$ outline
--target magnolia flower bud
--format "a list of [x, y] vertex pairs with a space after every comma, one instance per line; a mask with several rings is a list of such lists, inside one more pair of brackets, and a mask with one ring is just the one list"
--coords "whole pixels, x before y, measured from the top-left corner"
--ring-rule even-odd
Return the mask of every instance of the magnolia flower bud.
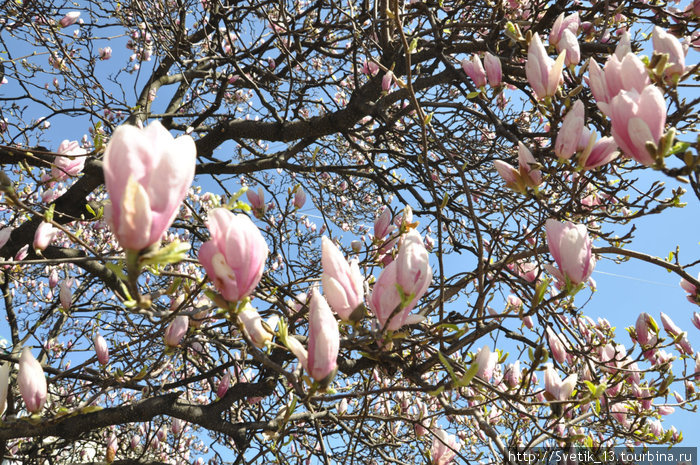
[[21, 352], [17, 382], [20, 393], [25, 403], [27, 410], [31, 413], [39, 413], [43, 407], [47, 397], [47, 385], [43, 370], [39, 362], [33, 356], [29, 347], [25, 347]]
[[183, 136], [176, 139], [156, 120], [143, 129], [123, 124], [115, 130], [105, 150], [103, 167], [106, 189], [111, 200], [110, 221], [113, 231], [122, 247], [127, 250], [140, 251], [160, 241], [161, 237], [175, 218], [194, 177], [196, 149], [193, 139], [189, 136]]
[[187, 332], [189, 325], [189, 318], [184, 315], [178, 315], [171, 323], [166, 330], [164, 336], [165, 344], [169, 347], [177, 347]]
[[339, 331], [337, 322], [328, 304], [315, 287], [312, 292], [309, 316], [309, 336], [308, 349], [307, 370], [312, 378], [318, 382], [326, 381], [336, 370], [339, 347]]
[[51, 223], [45, 222], [41, 222], [37, 229], [35, 233], [34, 238], [33, 246], [35, 250], [42, 251], [46, 249], [50, 244], [55, 237], [58, 231], [54, 227]]
[[99, 363], [104, 366], [108, 364], [109, 360], [109, 352], [106, 340], [99, 333], [94, 336], [93, 341], [94, 347]]

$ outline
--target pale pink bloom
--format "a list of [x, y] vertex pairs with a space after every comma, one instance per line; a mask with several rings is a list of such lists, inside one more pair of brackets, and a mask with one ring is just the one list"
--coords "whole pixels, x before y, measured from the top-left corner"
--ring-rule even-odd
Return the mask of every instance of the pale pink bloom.
[[232, 302], [238, 301], [250, 295], [260, 281], [269, 249], [261, 233], [248, 216], [241, 214], [236, 215], [224, 208], [217, 208], [210, 211], [208, 219], [206, 223], [211, 235], [211, 239], [202, 245], [199, 252], [199, 261], [204, 267], [208, 276], [225, 299]]
[[348, 263], [339, 248], [327, 236], [322, 237], [322, 263], [323, 271], [321, 277], [325, 296], [331, 307], [342, 320], [347, 321], [353, 320], [353, 314], [364, 302], [364, 277], [360, 271], [358, 262], [355, 258]]
[[241, 323], [246, 334], [251, 341], [257, 348], [262, 349], [268, 342], [272, 340], [272, 335], [263, 325], [263, 320], [257, 311], [251, 305], [246, 305], [237, 315], [239, 320]]
[[475, 361], [478, 367], [476, 376], [486, 382], [490, 381], [499, 358], [497, 352], [492, 352], [490, 348], [486, 345], [480, 349], [476, 356]]
[[15, 261], [20, 261], [24, 260], [27, 256], [29, 252], [29, 244], [25, 244], [22, 248], [19, 249], [14, 258]]
[[603, 113], [609, 116], [611, 111], [610, 104], [615, 97], [622, 91], [635, 90], [640, 93], [651, 83], [644, 63], [634, 53], [629, 53], [620, 59], [615, 54], [609, 57], [603, 70], [592, 58], [589, 62], [589, 77], [588, 82], [592, 93], [599, 107]]
[[305, 202], [306, 202], [307, 196], [304, 190], [299, 187], [296, 191], [294, 197], [294, 202], [293, 200], [294, 206], [295, 208], [300, 209], [304, 206]]
[[699, 351], [696, 355], [695, 372], [694, 378], [696, 382], [700, 381], [700, 353]]
[[387, 207], [383, 207], [381, 214], [377, 217], [374, 223], [374, 233], [375, 239], [382, 239], [393, 231], [395, 227], [392, 223], [392, 214], [391, 210]]
[[561, 127], [556, 138], [554, 150], [557, 156], [564, 159], [569, 159], [577, 150], [579, 143], [585, 124], [585, 108], [582, 100], [576, 100], [573, 106], [564, 117]]
[[57, 153], [67, 156], [56, 156], [54, 160], [54, 165], [51, 170], [52, 177], [57, 181], [61, 181], [67, 178], [76, 176], [83, 171], [86, 159], [87, 151], [79, 146], [78, 141], [72, 141], [64, 140], [58, 148]]
[[[698, 291], [697, 287], [685, 279], [683, 277], [680, 282], [680, 287], [688, 293], [687, 298], [689, 302], [696, 304], [700, 304], [700, 294]], [[698, 276], [698, 280], [700, 280], [700, 273]], [[0, 232], [1, 235], [4, 230]], [[0, 244], [3, 242], [0, 240]], [[697, 327], [700, 329], [700, 326]]]
[[617, 158], [620, 154], [617, 145], [612, 137], [603, 137], [594, 143], [590, 149], [587, 148], [578, 159], [579, 167], [584, 170], [590, 170], [611, 162]]
[[528, 187], [534, 188], [540, 185], [542, 180], [541, 171], [533, 167], [537, 162], [528, 148], [520, 142], [518, 144], [518, 169], [500, 160], [495, 160], [493, 164], [499, 174], [506, 182], [506, 186], [518, 192], [524, 193]]
[[567, 400], [571, 397], [578, 379], [578, 375], [576, 373], [569, 375], [563, 382], [551, 363], [548, 363], [544, 374], [545, 390], [554, 397], [554, 399], [562, 401]]
[[446, 465], [452, 462], [457, 453], [461, 448], [461, 444], [454, 435], [450, 435], [442, 429], [438, 429], [435, 433], [431, 448], [431, 465]]
[[394, 73], [390, 70], [383, 76], [382, 81], [382, 89], [384, 92], [388, 92], [394, 85], [395, 81], [395, 77]]
[[559, 363], [562, 364], [566, 362], [567, 357], [568, 353], [564, 344], [562, 341], [562, 335], [557, 335], [549, 328], [546, 329], [547, 337], [548, 341], [553, 358]]
[[575, 37], [578, 33], [578, 30], [580, 26], [580, 19], [577, 11], [572, 14], [565, 17], [563, 12], [558, 16], [553, 25], [549, 37], [549, 43], [552, 45], [558, 46], [563, 34], [566, 30], [570, 31]]
[[635, 330], [638, 342], [642, 345], [647, 346], [651, 346], [655, 344], [657, 340], [656, 334], [653, 330], [653, 318], [648, 313], [642, 312], [637, 318], [635, 326]]
[[107, 448], [106, 457], [105, 461], [110, 464], [114, 461], [118, 447], [118, 441], [116, 435], [112, 434], [107, 442]]
[[596, 263], [596, 259], [592, 252], [592, 243], [585, 225], [579, 225], [569, 222], [560, 222], [549, 218], [546, 222], [546, 237], [549, 249], [558, 266], [558, 270], [550, 265], [545, 265], [550, 272], [558, 279], [563, 282], [567, 279], [573, 284], [580, 284], [585, 282], [592, 273]]
[[19, 369], [17, 377], [17, 382], [20, 393], [25, 403], [27, 410], [31, 413], [39, 413], [43, 407], [47, 397], [47, 385], [43, 370], [40, 364], [33, 356], [29, 347], [25, 347], [22, 351], [19, 363]]
[[184, 421], [178, 418], [173, 418], [172, 422], [171, 423], [171, 430], [174, 435], [179, 435], [182, 431], [185, 425]]
[[80, 12], [76, 11], [72, 11], [68, 13], [59, 21], [60, 26], [65, 28], [75, 24], [80, 16]]
[[522, 322], [524, 326], [531, 330], [534, 328], [534, 322], [531, 316], [530, 315], [526, 315], [521, 318]]
[[507, 296], [507, 306], [513, 309], [518, 309], [522, 308], [523, 305], [523, 301], [518, 296], [511, 294]]
[[362, 70], [363, 74], [368, 75], [375, 76], [379, 71], [379, 65], [373, 61], [371, 60], [365, 60], [363, 63], [363, 68]]
[[108, 47], [100, 48], [98, 49], [98, 53], [100, 60], [106, 60], [110, 59], [112, 55], [112, 51], [111, 47], [107, 46]]
[[111, 222], [113, 231], [124, 249], [138, 251], [157, 243], [176, 217], [181, 204], [192, 182], [195, 168], [196, 147], [190, 135], [175, 139], [158, 121], [154, 121], [148, 127], [141, 129], [134, 126], [122, 125], [115, 130], [105, 151], [104, 162], [105, 185], [111, 201]]
[[35, 232], [33, 244], [34, 249], [43, 251], [48, 247], [55, 237], [58, 232], [51, 223], [46, 222], [42, 221]]
[[499, 57], [495, 56], [488, 52], [486, 52], [484, 56], [484, 66], [487, 78], [490, 86], [492, 87], [496, 87], [500, 85], [502, 81], [502, 67], [501, 62]]
[[646, 147], [647, 141], [657, 144], [663, 134], [666, 118], [666, 105], [661, 91], [655, 85], [649, 85], [640, 94], [635, 90], [623, 91], [612, 100], [610, 107], [610, 115], [612, 126], [612, 135], [624, 154], [647, 166], [653, 165], [654, 160]]
[[625, 427], [629, 426], [629, 422], [628, 415], [629, 410], [626, 404], [620, 403], [616, 403], [610, 407], [610, 412], [612, 417]]
[[662, 312], [660, 315], [662, 324], [667, 333], [674, 338], [683, 332], [672, 320], [672, 319]]
[[229, 372], [227, 371], [222, 378], [219, 383], [217, 389], [217, 397], [219, 398], [223, 398], [227, 392], [230, 386], [231, 376]]
[[0, 367], [0, 419], [5, 411], [6, 407], [7, 396], [9, 388], [9, 378], [10, 366], [8, 362], [4, 362]]
[[525, 67], [527, 79], [535, 94], [538, 99], [543, 99], [554, 95], [562, 78], [562, 71], [566, 54], [561, 52], [556, 61], [551, 59], [547, 54], [546, 50], [540, 39], [539, 34], [535, 33], [529, 45], [527, 61]]
[[486, 73], [482, 64], [481, 60], [478, 55], [474, 54], [470, 59], [463, 59], [461, 63], [462, 68], [464, 72], [468, 75], [473, 82], [476, 87], [479, 88], [486, 85], [487, 79]]
[[561, 40], [557, 43], [556, 48], [559, 53], [566, 53], [565, 64], [567, 66], [577, 65], [580, 61], [581, 57], [579, 44], [575, 34], [568, 29], [565, 29], [562, 34]]
[[189, 318], [184, 315], [179, 315], [172, 321], [166, 330], [164, 336], [164, 342], [169, 347], [174, 347], [178, 346], [187, 332], [189, 325]]
[[72, 301], [72, 287], [74, 283], [74, 278], [70, 278], [62, 281], [59, 287], [59, 300], [61, 305], [64, 310], [70, 309]]
[[696, 312], [694, 312], [691, 318], [691, 321], [694, 326], [700, 330], [700, 313]]
[[324, 380], [333, 374], [336, 370], [340, 336], [337, 322], [328, 304], [315, 287], [312, 292], [309, 315], [309, 328], [307, 370], [310, 376], [315, 380], [319, 382]]
[[50, 289], [51, 289], [55, 288], [58, 283], [59, 277], [58, 272], [54, 269], [53, 269], [50, 274], [48, 280], [48, 284]]
[[652, 36], [654, 51], [659, 54], [668, 54], [668, 63], [664, 73], [667, 78], [671, 78], [674, 76], [679, 76], [683, 74], [685, 70], [685, 53], [683, 47], [677, 38], [660, 27], [655, 26]]
[[93, 342], [95, 351], [98, 361], [102, 365], [107, 365], [109, 361], [109, 351], [107, 343], [103, 336], [98, 333], [93, 337]]
[[249, 189], [246, 193], [246, 195], [256, 218], [262, 218], [266, 212], [267, 206], [265, 202], [265, 196], [262, 187], [258, 187], [257, 193]]
[[0, 248], [4, 247], [4, 246], [8, 241], [10, 238], [13, 228], [9, 227], [5, 227], [5, 228], [0, 229]]
[[513, 388], [519, 385], [521, 381], [522, 376], [520, 366], [520, 362], [518, 359], [514, 364], [510, 364], [506, 367], [504, 375], [504, 381], [508, 387]]
[[[397, 258], [386, 266], [375, 283], [370, 300], [371, 306], [383, 329], [394, 331], [407, 324], [410, 312], [427, 290], [432, 280], [432, 270], [429, 263], [429, 257], [421, 236], [416, 230], [412, 229], [402, 237]], [[404, 298], [402, 299], [399, 288], [401, 288]]]

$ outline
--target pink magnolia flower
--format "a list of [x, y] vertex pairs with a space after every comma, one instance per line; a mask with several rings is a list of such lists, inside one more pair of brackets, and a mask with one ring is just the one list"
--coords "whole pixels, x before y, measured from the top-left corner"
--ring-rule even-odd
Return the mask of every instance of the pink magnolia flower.
[[374, 233], [375, 239], [382, 239], [393, 231], [395, 227], [392, 223], [392, 212], [388, 207], [384, 207], [381, 214], [377, 217], [374, 223]]
[[571, 397], [579, 377], [576, 373], [569, 375], [566, 379], [562, 381], [560, 376], [556, 371], [551, 363], [547, 363], [544, 377], [545, 387], [545, 391], [552, 395], [553, 399], [562, 401], [567, 400]]
[[694, 326], [698, 329], [700, 330], [700, 313], [696, 312], [694, 312], [691, 318], [691, 321]]
[[579, 225], [569, 222], [560, 222], [549, 218], [545, 225], [548, 247], [559, 268], [558, 270], [550, 265], [544, 265], [556, 278], [563, 282], [568, 279], [572, 284], [580, 284], [585, 282], [590, 276], [596, 264], [596, 259], [592, 252], [592, 242], [584, 225]]
[[662, 312], [660, 315], [662, 324], [666, 332], [671, 336], [675, 338], [682, 333], [682, 330], [674, 323], [670, 317]]
[[603, 70], [592, 58], [589, 62], [589, 74], [588, 83], [598, 106], [604, 114], [609, 116], [611, 111], [610, 104], [615, 97], [623, 90], [636, 90], [641, 93], [651, 82], [644, 64], [634, 53], [628, 53], [620, 59], [617, 55], [612, 55], [608, 58]]
[[109, 360], [109, 351], [107, 343], [103, 336], [98, 333], [94, 336], [93, 341], [94, 347], [98, 361], [103, 366], [108, 364]]
[[457, 453], [461, 448], [461, 444], [454, 435], [450, 435], [442, 429], [438, 429], [435, 433], [432, 443], [431, 450], [431, 465], [446, 465], [452, 462]]
[[581, 57], [579, 43], [575, 34], [568, 29], [564, 29], [561, 39], [556, 46], [558, 53], [566, 53], [565, 64], [567, 66], [577, 65], [580, 61]]
[[[696, 304], [700, 304], [700, 294], [698, 291], [697, 287], [685, 279], [683, 277], [680, 282], [680, 287], [688, 293], [687, 298], [689, 302]], [[700, 280], [700, 273], [698, 276], [698, 280]], [[700, 329], [700, 325], [698, 328]]]
[[649, 85], [640, 93], [635, 90], [623, 91], [614, 98], [610, 105], [610, 115], [612, 126], [612, 136], [624, 154], [647, 166], [653, 165], [654, 160], [646, 147], [646, 142], [652, 142], [657, 145], [663, 133], [666, 119], [666, 105], [661, 91], [655, 86]]
[[656, 324], [652, 317], [648, 313], [642, 312], [638, 317], [635, 324], [635, 329], [637, 340], [641, 345], [647, 346], [651, 346], [655, 344], [657, 340], [656, 334], [653, 328]]
[[394, 73], [390, 70], [383, 76], [382, 81], [382, 89], [384, 92], [388, 92], [394, 86], [395, 82], [395, 77]]
[[528, 148], [520, 142], [518, 144], [518, 170], [508, 164], [498, 159], [493, 162], [494, 166], [499, 174], [506, 182], [506, 186], [518, 192], [525, 193], [528, 187], [534, 188], [539, 186], [542, 181], [541, 171], [532, 167], [538, 163]]
[[179, 315], [172, 321], [166, 330], [164, 336], [164, 342], [169, 347], [177, 347], [180, 343], [187, 332], [189, 325], [189, 318], [184, 315]]
[[334, 373], [337, 367], [337, 360], [339, 349], [339, 333], [338, 324], [328, 304], [315, 287], [312, 292], [309, 315], [309, 329], [307, 371], [314, 380], [320, 382], [325, 380]]
[[660, 27], [655, 26], [652, 36], [652, 41], [655, 53], [668, 55], [668, 63], [664, 73], [667, 78], [671, 78], [682, 75], [685, 70], [685, 53], [683, 47], [677, 38]]
[[500, 85], [502, 81], [502, 67], [501, 62], [499, 57], [495, 56], [488, 52], [486, 52], [484, 56], [484, 65], [487, 78], [490, 86], [492, 87], [496, 87]]
[[66, 310], [70, 309], [72, 301], [72, 287], [74, 283], [74, 278], [69, 278], [64, 280], [63, 280], [59, 286], [59, 300], [62, 308]]
[[237, 315], [237, 316], [243, 327], [243, 329], [251, 341], [257, 348], [262, 349], [270, 341], [272, 341], [272, 335], [263, 325], [263, 320], [257, 311], [250, 305], [246, 305]]
[[479, 350], [476, 356], [475, 361], [478, 367], [476, 376], [486, 382], [490, 381], [499, 358], [497, 352], [492, 352], [490, 348], [486, 345]]
[[551, 350], [552, 356], [558, 363], [563, 364], [566, 362], [567, 357], [568, 353], [564, 344], [562, 340], [562, 336], [554, 333], [549, 327], [546, 330], [548, 342]]
[[47, 397], [47, 385], [43, 370], [39, 362], [33, 356], [29, 347], [25, 347], [22, 351], [20, 358], [17, 380], [18, 387], [27, 409], [31, 413], [39, 413], [43, 407]]
[[59, 146], [57, 152], [62, 155], [67, 156], [56, 156], [54, 160], [54, 165], [51, 170], [51, 176], [57, 181], [61, 181], [67, 178], [76, 176], [83, 171], [86, 158], [87, 151], [79, 146], [78, 141], [72, 141], [64, 140]]
[[295, 209], [301, 209], [304, 205], [306, 202], [307, 196], [304, 190], [299, 187], [296, 191], [294, 197], [294, 201], [293, 201]]
[[557, 46], [562, 38], [563, 34], [566, 30], [570, 31], [575, 37], [580, 26], [580, 19], [577, 11], [572, 14], [565, 17], [563, 12], [558, 16], [553, 25], [549, 37], [549, 44]]
[[230, 386], [231, 376], [229, 372], [226, 372], [220, 381], [217, 388], [217, 397], [219, 398], [223, 398], [227, 392]]
[[0, 230], [0, 248], [4, 247], [5, 244], [9, 241], [13, 228], [9, 227], [5, 227], [1, 229]]
[[140, 251], [158, 242], [173, 221], [192, 182], [195, 168], [196, 147], [190, 135], [175, 139], [158, 121], [153, 121], [148, 127], [141, 129], [134, 126], [123, 125], [116, 129], [105, 151], [104, 162], [105, 185], [111, 201], [110, 215], [112, 228], [122, 247], [128, 250]]
[[379, 65], [373, 61], [368, 59], [363, 62], [363, 68], [362, 70], [363, 74], [368, 75], [375, 76], [379, 71]]
[[468, 75], [473, 82], [476, 87], [479, 88], [486, 85], [487, 79], [486, 73], [482, 64], [481, 60], [478, 55], [474, 54], [470, 59], [463, 59], [461, 63], [462, 68], [464, 72]]
[[582, 100], [576, 100], [573, 106], [564, 117], [561, 127], [557, 135], [554, 149], [557, 156], [561, 158], [568, 159], [577, 151], [579, 143], [585, 124], [585, 108]]
[[508, 387], [513, 388], [519, 385], [521, 381], [522, 377], [520, 366], [520, 361], [516, 360], [515, 364], [509, 364], [506, 368], [504, 374], [504, 381]]
[[80, 16], [80, 12], [76, 11], [72, 11], [68, 13], [59, 21], [60, 26], [65, 28], [70, 26], [76, 23], [78, 20]]
[[41, 222], [36, 231], [34, 237], [33, 246], [35, 250], [44, 250], [48, 247], [55, 237], [58, 232], [51, 223], [45, 222]]
[[8, 362], [4, 362], [0, 367], [0, 419], [5, 411], [6, 407], [7, 396], [9, 388], [9, 378], [10, 366]]
[[101, 60], [107, 60], [111, 58], [112, 54], [112, 48], [108, 46], [107, 47], [101, 48], [98, 49], [98, 53], [100, 61]]
[[[355, 258], [348, 263], [339, 248], [328, 237], [322, 236], [322, 260], [323, 272], [321, 277], [325, 296], [332, 309], [345, 321], [351, 321], [356, 310], [359, 311], [364, 301], [364, 277], [360, 271], [358, 262]], [[357, 317], [362, 315], [354, 315]]]
[[419, 299], [425, 294], [432, 280], [432, 270], [429, 263], [427, 251], [420, 235], [416, 230], [412, 229], [404, 235], [400, 244], [397, 258], [386, 266], [375, 283], [370, 299], [371, 306], [383, 329], [394, 331], [413, 320], [408, 319], [410, 311], [414, 308]]
[[578, 161], [579, 167], [583, 170], [591, 170], [611, 162], [617, 158], [620, 154], [617, 145], [612, 137], [603, 137], [597, 141], [591, 146], [584, 149], [583, 153], [579, 156]]
[[266, 212], [267, 206], [265, 202], [265, 196], [262, 187], [258, 187], [257, 192], [250, 190], [250, 189], [246, 191], [246, 195], [251, 206], [254, 214], [256, 218], [262, 218]]
[[241, 214], [236, 215], [224, 208], [217, 208], [209, 211], [209, 217], [206, 223], [212, 238], [202, 245], [199, 252], [199, 261], [204, 267], [208, 276], [225, 299], [232, 302], [238, 301], [250, 295], [260, 280], [263, 272], [265, 261], [269, 252], [268, 247], [260, 232], [247, 215]]
[[566, 54], [561, 52], [556, 61], [551, 59], [548, 55], [541, 41], [538, 33], [535, 33], [529, 45], [527, 61], [525, 66], [525, 70], [528, 81], [538, 99], [543, 99], [554, 95], [562, 78], [562, 71]]

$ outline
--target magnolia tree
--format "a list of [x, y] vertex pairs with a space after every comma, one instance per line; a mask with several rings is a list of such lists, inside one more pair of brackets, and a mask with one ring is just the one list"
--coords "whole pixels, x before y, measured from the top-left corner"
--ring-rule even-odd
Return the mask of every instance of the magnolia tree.
[[[605, 448], [615, 445], [677, 444], [683, 435], [661, 419], [675, 409], [696, 407], [700, 364], [687, 332], [700, 328], [697, 258], [679, 250], [665, 260], [630, 247], [638, 219], [686, 205], [688, 221], [697, 223], [700, 188], [697, 91], [700, 3], [669, 5], [662, 2], [464, 1], [264, 2], [142, 0], [62, 2], [4, 2], [0, 27], [2, 207], [0, 241], [4, 352], [0, 353], [0, 461], [7, 463], [137, 464], [234, 463], [502, 463], [507, 451], [547, 445]], [[688, 299], [687, 318], [677, 323], [653, 309], [623, 308], [627, 329], [585, 315], [597, 313], [593, 270], [601, 260], [647, 262], [676, 274]]]

